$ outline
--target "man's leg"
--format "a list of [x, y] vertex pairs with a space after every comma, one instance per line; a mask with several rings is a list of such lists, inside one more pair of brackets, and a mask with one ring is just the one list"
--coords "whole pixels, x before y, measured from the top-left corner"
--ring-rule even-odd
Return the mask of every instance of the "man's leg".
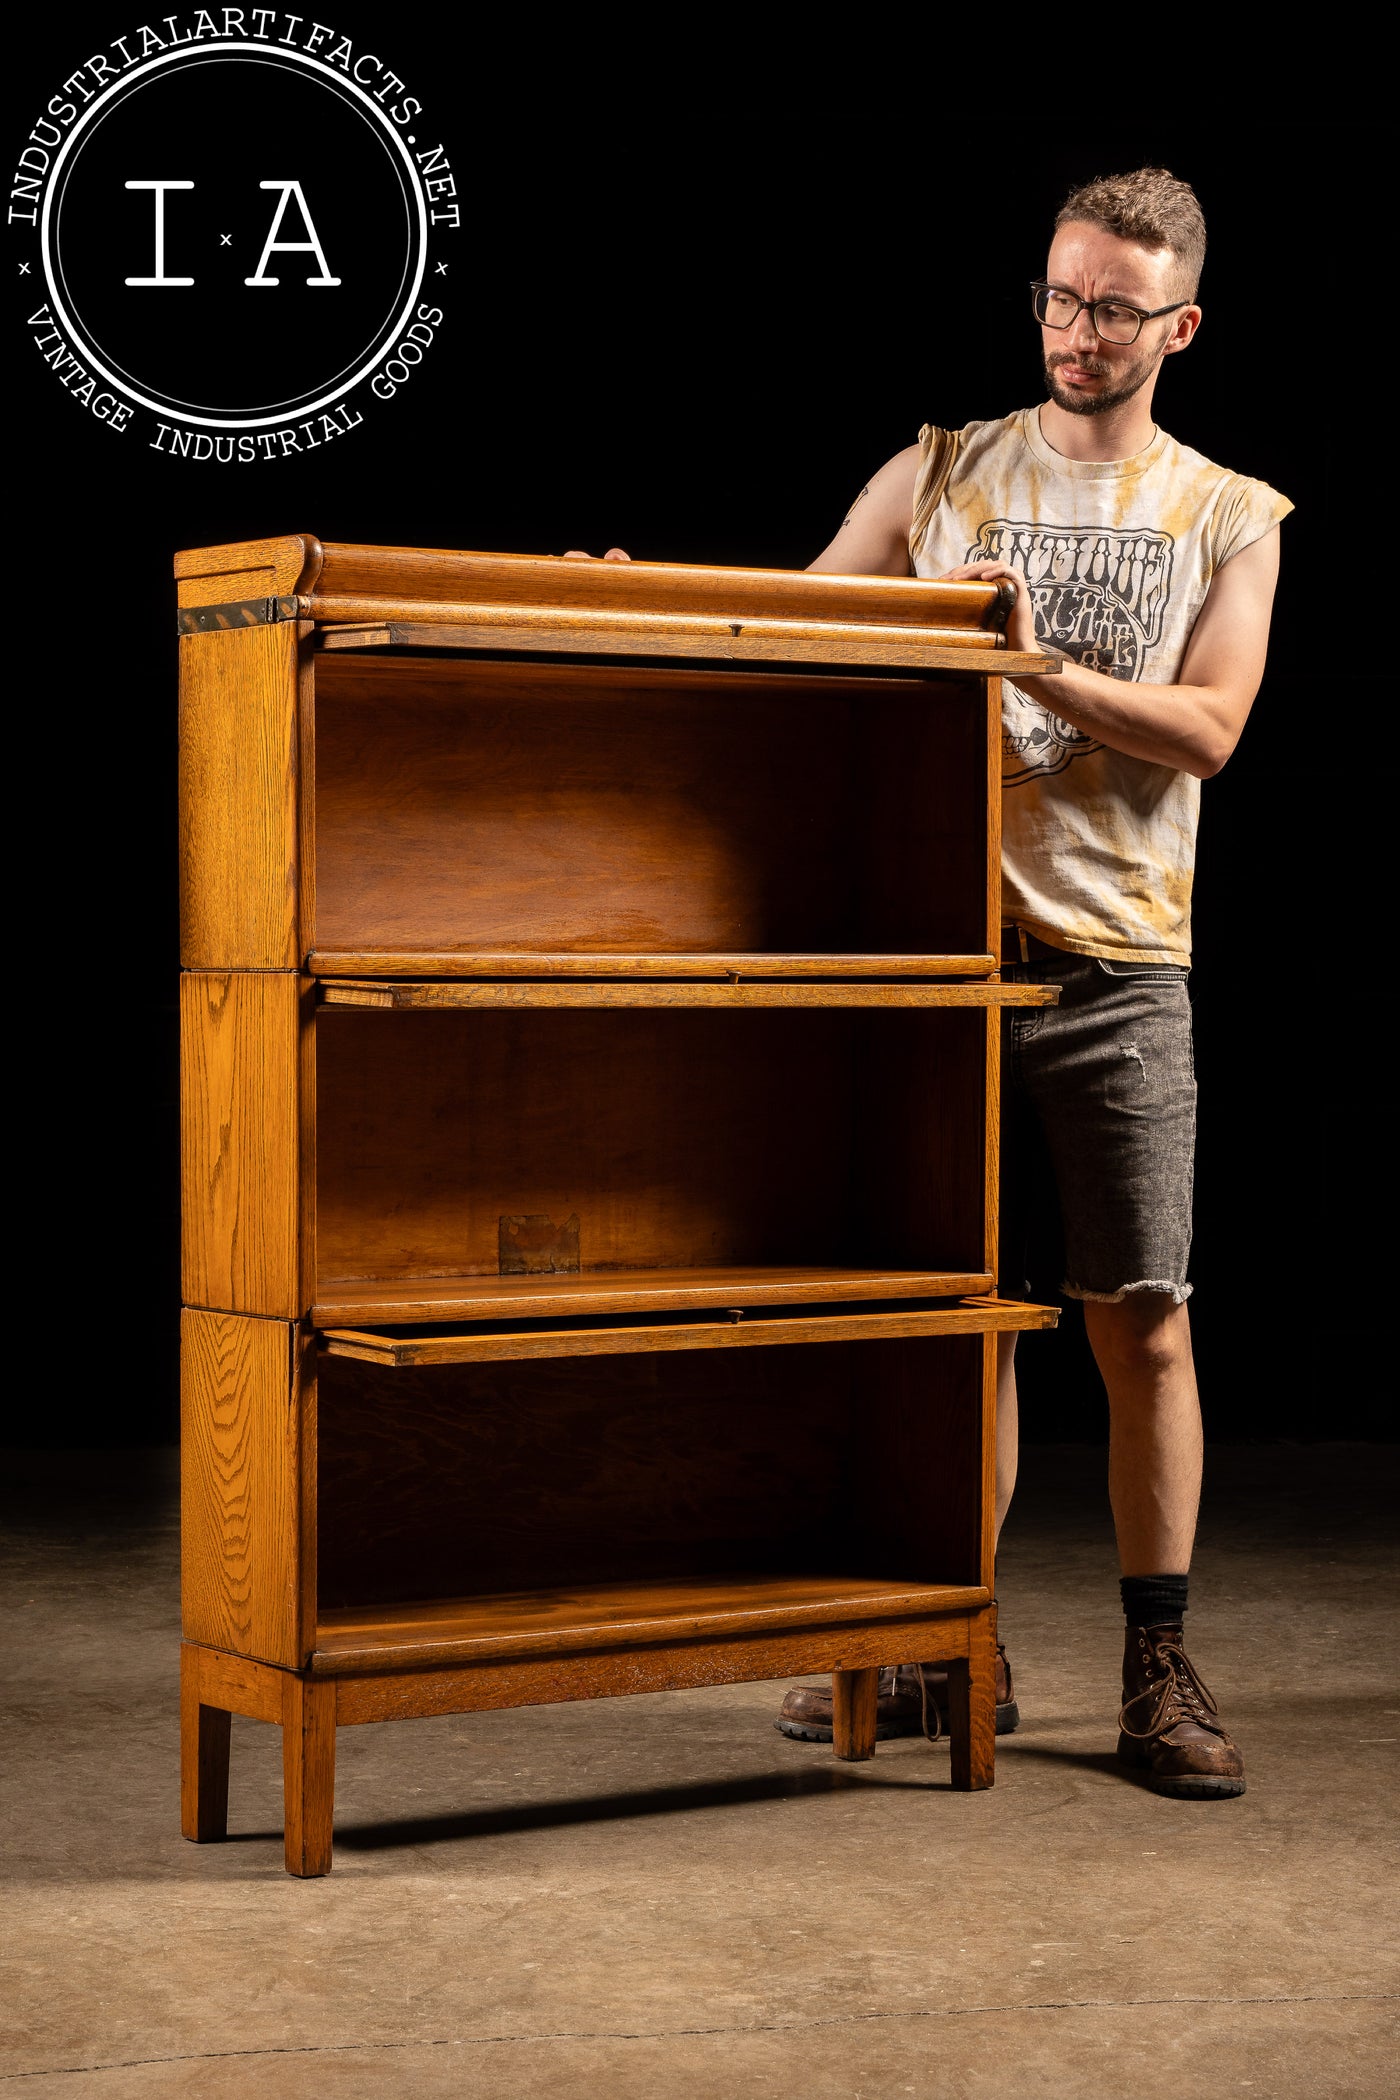
[[1187, 1305], [1174, 1303], [1168, 1291], [1134, 1291], [1117, 1302], [1084, 1302], [1087, 1335], [1108, 1394], [1110, 1411], [1109, 1488], [1123, 1576], [1188, 1573], [1199, 1504], [1202, 1467], [1202, 1432]]
[[1143, 1768], [1158, 1791], [1189, 1798], [1229, 1796], [1244, 1792], [1243, 1764], [1237, 1749], [1219, 1722], [1210, 1696], [1184, 1653], [1182, 1626], [1202, 1473], [1202, 1433], [1187, 1307], [1164, 1291], [1137, 1291], [1115, 1302], [1085, 1300], [1087, 1333], [1110, 1400], [1109, 1486], [1119, 1550], [1125, 1612], [1124, 1699], [1118, 1754], [1127, 1763]]
[[998, 1541], [1013, 1495], [1017, 1478], [1019, 1445], [1018, 1400], [1015, 1368], [1016, 1332], [999, 1334], [996, 1439], [996, 1529]]

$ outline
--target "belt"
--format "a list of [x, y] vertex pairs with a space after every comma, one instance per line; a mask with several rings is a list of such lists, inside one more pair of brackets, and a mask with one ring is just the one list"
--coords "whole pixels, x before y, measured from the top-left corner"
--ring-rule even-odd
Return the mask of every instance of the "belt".
[[1081, 960], [1065, 950], [1052, 946], [1025, 929], [1012, 923], [1006, 923], [1001, 928], [1001, 942], [1003, 963], [1008, 966], [1019, 962], [1044, 961], [1063, 963]]

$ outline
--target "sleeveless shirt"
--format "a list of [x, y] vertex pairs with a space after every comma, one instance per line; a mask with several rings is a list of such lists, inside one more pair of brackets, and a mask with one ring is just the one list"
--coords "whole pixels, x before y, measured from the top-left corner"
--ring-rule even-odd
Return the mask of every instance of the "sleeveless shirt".
[[[962, 563], [996, 560], [1020, 571], [1029, 585], [1038, 640], [1076, 661], [1113, 677], [1162, 685], [1176, 685], [1193, 628], [1217, 569], [1276, 525], [1294, 506], [1269, 486], [1222, 469], [1159, 430], [1146, 450], [1121, 462], [1080, 462], [1061, 457], [1043, 440], [1036, 408], [965, 426], [946, 489], [913, 553], [915, 574], [933, 579]], [[1187, 964], [1200, 783], [1193, 775], [1111, 750], [1005, 681], [1003, 685], [1003, 914], [1059, 948], [1112, 960]], [[925, 465], [936, 432], [922, 433]]]

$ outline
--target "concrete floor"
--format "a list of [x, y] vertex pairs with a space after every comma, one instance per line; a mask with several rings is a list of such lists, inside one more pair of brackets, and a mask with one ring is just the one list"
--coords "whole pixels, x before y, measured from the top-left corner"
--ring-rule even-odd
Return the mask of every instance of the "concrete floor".
[[1396, 2094], [1393, 1811], [1400, 1698], [1394, 1666], [1395, 1594], [1385, 1586], [1396, 1498], [1393, 1448], [1225, 1448], [1212, 1453], [1190, 1643], [1249, 1759], [1246, 1797], [1203, 1805], [1162, 1800], [1120, 1776], [1112, 1760], [1120, 1630], [1100, 1452], [1067, 1448], [1026, 1452], [1023, 1493], [1005, 1541], [999, 1591], [1025, 1722], [1001, 1747], [993, 1793], [953, 1796], [945, 1748], [897, 1742], [860, 1768], [778, 1737], [770, 1724], [780, 1688], [760, 1685], [342, 1732], [334, 1876], [299, 1884], [282, 1873], [278, 1734], [235, 1720], [230, 1844], [197, 1849], [177, 1825], [176, 1531], [170, 1454], [103, 1454], [81, 1466], [24, 1455], [5, 1645], [18, 1648], [4, 1778], [9, 1865], [4, 2100], [371, 2100], [447, 2096], [851, 2100], [913, 2095], [948, 2100], [1177, 2100], [1196, 2092], [1277, 2100]]

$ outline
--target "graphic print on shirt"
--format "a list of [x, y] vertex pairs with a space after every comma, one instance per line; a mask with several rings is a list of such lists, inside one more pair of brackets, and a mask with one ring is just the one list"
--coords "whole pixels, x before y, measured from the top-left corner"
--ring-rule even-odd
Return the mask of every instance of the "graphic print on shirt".
[[[1085, 667], [1126, 681], [1139, 678], [1147, 650], [1160, 639], [1170, 588], [1174, 542], [1169, 534], [1145, 528], [1056, 527], [1000, 518], [983, 524], [966, 561], [1000, 561], [1025, 576], [1032, 601], [1037, 638]], [[1102, 748], [1100, 743], [1017, 691], [1013, 718], [1004, 729], [1005, 786], [1063, 771], [1074, 759]]]

